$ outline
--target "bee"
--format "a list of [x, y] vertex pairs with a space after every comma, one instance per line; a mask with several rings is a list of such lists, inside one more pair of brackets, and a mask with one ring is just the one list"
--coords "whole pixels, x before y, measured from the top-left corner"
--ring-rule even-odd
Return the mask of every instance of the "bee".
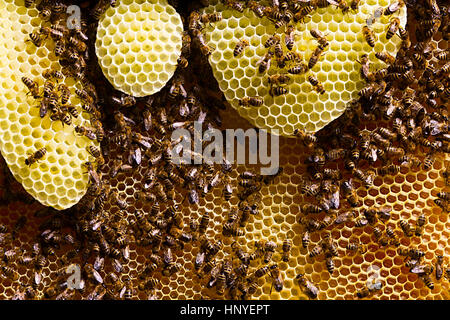
[[96, 134], [90, 129], [80, 125], [76, 125], [78, 126], [75, 126], [75, 132], [84, 136], [92, 140], [96, 140], [97, 138]]
[[436, 258], [435, 269], [435, 274], [436, 280], [440, 280], [442, 278], [443, 272], [443, 261], [444, 259], [442, 255], [438, 255]]
[[287, 238], [283, 241], [282, 248], [283, 253], [282, 255], [282, 259], [284, 262], [288, 262], [289, 260], [290, 253], [292, 246], [292, 240], [291, 240]]
[[309, 256], [310, 258], [315, 257], [323, 253], [323, 249], [321, 245], [317, 245], [310, 251]]
[[284, 286], [284, 281], [278, 265], [276, 264], [274, 264], [269, 267], [270, 273], [271, 279], [272, 277], [272, 285], [275, 289], [278, 292], [282, 291]]
[[316, 299], [319, 293], [319, 291], [318, 289], [313, 283], [306, 279], [306, 277], [302, 274], [298, 274], [295, 279], [297, 280], [299, 285], [302, 289], [305, 294], [311, 299]]
[[351, 242], [347, 244], [346, 249], [352, 251], [356, 251], [360, 253], [361, 254], [365, 254], [363, 253], [367, 252], [367, 246], [358, 242]]
[[87, 50], [87, 46], [84, 41], [82, 41], [77, 38], [73, 36], [70, 36], [68, 39], [68, 43], [74, 47], [78, 52], [84, 52]]
[[435, 157], [433, 153], [428, 153], [424, 159], [423, 162], [423, 167], [425, 170], [429, 170], [433, 166], [435, 159]]
[[375, 46], [375, 42], [376, 40], [374, 32], [366, 25], [364, 26], [363, 26], [362, 30], [364, 38], [369, 45], [370, 46], [373, 48]]
[[265, 48], [269, 48], [274, 46], [281, 41], [280, 36], [276, 34], [272, 36], [271, 36], [265, 41], [264, 46]]
[[413, 231], [411, 226], [408, 222], [404, 220], [400, 220], [399, 224], [401, 228], [405, 235], [405, 236], [409, 237], [412, 236], [412, 231]]
[[106, 10], [108, 5], [108, 2], [106, 1], [100, 1], [96, 3], [96, 4], [90, 13], [90, 14], [94, 20], [99, 20], [102, 15]]
[[35, 46], [40, 47], [42, 44], [43, 39], [42, 38], [40, 33], [38, 32], [33, 32], [29, 34], [29, 39], [26, 41], [31, 41]]
[[319, 93], [320, 94], [324, 94], [325, 92], [325, 90], [323, 86], [318, 80], [315, 76], [311, 75], [309, 77], [308, 75], [308, 80], [313, 87], [314, 87], [315, 91]]
[[249, 8], [260, 18], [264, 17], [265, 11], [265, 7], [261, 5], [256, 1], [250, 1], [247, 3], [247, 7]]
[[286, 29], [285, 34], [285, 42], [286, 48], [290, 51], [293, 49], [295, 36], [294, 35], [295, 29], [293, 26], [289, 25]]
[[89, 176], [91, 181], [95, 182], [96, 185], [99, 186], [101, 185], [101, 179], [99, 175], [95, 170], [91, 162], [85, 162], [84, 165], [87, 168]]
[[396, 34], [399, 29], [400, 23], [400, 19], [397, 17], [393, 17], [395, 18], [392, 18], [388, 26], [388, 30], [386, 34], [386, 39], [388, 39], [392, 38], [393, 35]]
[[308, 66], [306, 64], [302, 63], [296, 65], [295, 66], [288, 69], [287, 72], [291, 74], [302, 74], [308, 71]]
[[369, 220], [364, 217], [359, 217], [355, 222], [355, 226], [358, 227], [362, 227], [366, 226], [369, 222]]
[[386, 52], [376, 52], [375, 55], [376, 57], [387, 64], [393, 64], [395, 61], [396, 60], [395, 57]]
[[200, 220], [200, 221], [199, 225], [198, 230], [200, 234], [204, 234], [208, 226], [210, 218], [209, 212], [205, 212], [202, 216]]
[[356, 293], [357, 297], [361, 299], [364, 298], [368, 297], [372, 294], [377, 291], [380, 291], [382, 288], [382, 283], [378, 282], [377, 282], [373, 284], [372, 284], [368, 287], [366, 287]]
[[203, 24], [217, 22], [222, 20], [222, 15], [223, 14], [215, 12], [217, 13], [206, 14], [206, 13], [201, 15], [200, 18], [200, 20]]
[[273, 85], [274, 84], [279, 84], [277, 85], [285, 84], [290, 81], [290, 77], [288, 75], [284, 74], [277, 74], [269, 76], [268, 80], [269, 84]]
[[352, 0], [350, 6], [351, 9], [357, 11], [359, 7], [359, 2], [362, 0]]
[[269, 271], [269, 266], [266, 266], [262, 267], [258, 269], [254, 272], [254, 277], [256, 278], [260, 278], [267, 274]]
[[262, 105], [263, 103], [263, 98], [255, 96], [251, 97], [244, 97], [244, 98], [239, 100], [239, 105], [242, 106], [251, 106], [258, 107]]
[[335, 5], [342, 10], [342, 13], [345, 13], [349, 11], [350, 9], [346, 0], [327, 0], [328, 3]]
[[423, 232], [423, 228], [426, 223], [426, 218], [424, 214], [422, 213], [418, 218], [416, 223], [415, 234], [417, 236], [421, 236]]
[[39, 87], [37, 83], [29, 78], [25, 77], [22, 77], [21, 79], [24, 84], [25, 84], [29, 91], [35, 99], [40, 98], [39, 91]]
[[328, 42], [325, 36], [317, 29], [311, 29], [310, 32], [311, 36], [313, 36], [319, 43], [321, 45], [325, 47], [328, 46]]
[[280, 59], [284, 57], [284, 52], [282, 47], [281, 42], [279, 42], [274, 45], [274, 51], [276, 58]]
[[280, 86], [275, 86], [277, 87], [272, 87], [270, 90], [270, 94], [273, 96], [279, 96], [284, 95], [288, 93], [288, 89], [285, 88]]
[[448, 50], [443, 51], [439, 52], [436, 56], [437, 59], [441, 61], [446, 61], [450, 60], [450, 51]]
[[370, 67], [369, 58], [367, 54], [363, 54], [361, 57], [361, 61], [357, 61], [361, 64], [361, 68], [360, 73], [361, 75], [366, 81], [371, 82], [375, 81], [375, 75], [371, 72], [370, 71]]
[[327, 253], [326, 256], [326, 267], [329, 273], [332, 274], [333, 274], [335, 267], [335, 265], [333, 260], [333, 256], [332, 255]]
[[[59, 86], [58, 84], [58, 89], [61, 93], [60, 100], [61, 98], [61, 104], [64, 105], [69, 101], [71, 93], [70, 92], [69, 88], [65, 85], [64, 84], [60, 84]], [[44, 97], [45, 95], [45, 85], [44, 87]]]
[[244, 39], [241, 39], [236, 45], [233, 51], [233, 56], [236, 57], [242, 53], [249, 44], [248, 40]]
[[274, 53], [270, 51], [266, 53], [256, 64], [260, 66], [258, 66], [258, 71], [259, 73], [263, 73], [270, 69], [271, 61], [272, 58], [274, 54]]
[[243, 12], [245, 8], [243, 3], [233, 0], [226, 0], [225, 3], [226, 5], [235, 10], [241, 13]]
[[30, 155], [29, 156], [26, 160], [25, 158], [25, 164], [29, 166], [31, 166], [31, 165], [44, 157], [47, 151], [45, 147], [38, 149], [37, 151]]
[[319, 46], [315, 49], [310, 58], [308, 62], [308, 69], [312, 69], [317, 63], [322, 55], [325, 48], [323, 45], [319, 44]]
[[434, 289], [434, 283], [431, 278], [429, 274], [425, 273], [421, 274], [420, 273], [420, 277], [428, 288], [432, 290]]

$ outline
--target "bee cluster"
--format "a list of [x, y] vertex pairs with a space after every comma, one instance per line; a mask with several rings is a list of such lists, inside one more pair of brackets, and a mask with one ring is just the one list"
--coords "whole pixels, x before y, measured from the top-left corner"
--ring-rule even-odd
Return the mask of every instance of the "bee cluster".
[[[16, 285], [13, 299], [150, 299], [173, 298], [167, 284], [182, 286], [193, 279], [195, 293], [185, 295], [189, 298], [247, 299], [283, 293], [298, 288], [310, 299], [327, 298], [327, 283], [349, 277], [339, 273], [347, 256], [364, 257], [372, 252], [394, 250], [410, 273], [417, 275], [431, 291], [436, 287], [434, 281], [449, 281], [450, 271], [445, 253], [434, 254], [414, 245], [433, 223], [430, 211], [425, 211], [413, 222], [399, 217], [397, 205], [368, 205], [365, 196], [378, 187], [377, 180], [413, 171], [430, 172], [448, 151], [448, 51], [435, 47], [434, 36], [439, 33], [445, 39], [447, 32], [448, 6], [425, 1], [412, 8], [418, 21], [432, 21], [409, 25], [418, 41], [405, 37], [392, 23], [386, 31], [402, 37], [404, 44], [396, 57], [380, 55], [389, 64], [384, 70], [374, 73], [366, 57], [360, 57], [361, 71], [368, 84], [341, 117], [317, 134], [295, 130], [296, 142], [282, 141], [280, 149], [296, 146], [307, 155], [294, 163], [283, 155], [277, 175], [263, 176], [247, 168], [240, 172], [224, 159], [222, 164], [173, 164], [171, 151], [179, 141], [171, 141], [171, 133], [180, 127], [195, 135], [194, 120], [209, 128], [223, 127], [218, 109], [224, 109], [223, 97], [202, 85], [197, 64], [207, 64], [197, 53], [210, 54], [201, 32], [203, 26], [221, 20], [220, 14], [198, 14], [197, 10], [185, 12], [187, 29], [183, 36], [183, 47], [178, 70], [162, 91], [147, 98], [137, 98], [117, 92], [106, 86], [94, 59], [86, 59], [86, 67], [77, 68], [67, 55], [74, 54], [82, 56], [90, 50], [95, 23], [110, 2], [100, 1], [92, 7], [81, 33], [87, 35], [85, 51], [78, 51], [73, 41], [63, 40], [65, 50], [60, 54], [63, 71], [87, 85], [76, 93], [84, 103], [83, 110], [90, 113], [92, 129], [78, 126], [75, 131], [101, 143], [101, 149], [91, 146], [87, 149], [94, 160], [85, 164], [91, 181], [85, 197], [76, 206], [61, 212], [48, 208], [36, 211], [33, 217], [16, 219], [12, 226], [0, 225], [1, 259], [1, 274]], [[318, 6], [337, 5], [346, 13], [359, 2], [301, 1], [274, 1], [274, 6], [264, 8], [255, 1], [226, 1], [227, 5], [238, 11], [248, 8], [283, 25], [303, 19]], [[266, 233], [255, 238], [251, 235], [265, 215], [278, 215], [272, 202], [281, 185], [301, 172], [301, 179], [295, 183], [295, 199], [288, 209], [297, 218], [289, 226], [285, 236], [278, 234], [271, 238]], [[346, 298], [363, 298], [380, 296], [390, 283], [354, 288]], [[446, 183], [436, 194], [435, 205], [448, 212], [448, 163], [442, 177]], [[82, 280], [78, 288], [74, 290], [68, 287], [66, 270], [71, 264], [80, 267]], [[17, 243], [16, 236], [32, 223], [36, 223], [37, 235], [27, 243]], [[274, 92], [290, 81], [290, 76], [275, 75], [268, 78]], [[58, 26], [58, 12], [47, 12], [49, 1], [42, 1], [41, 14]], [[29, 35], [32, 43], [63, 28], [51, 26], [45, 33]], [[240, 103], [247, 106], [256, 106], [263, 102], [256, 97], [246, 97]], [[272, 39], [267, 47], [274, 57], [282, 39]], [[326, 46], [323, 34], [311, 31], [319, 46]], [[42, 100], [59, 88], [47, 85]], [[384, 15], [392, 14], [400, 1], [386, 8]], [[246, 44], [243, 40], [236, 49], [236, 55], [242, 54]], [[317, 90], [321, 86], [311, 74], [309, 81]], [[59, 92], [56, 104], [59, 110], [65, 105]], [[202, 160], [202, 155], [191, 151], [191, 160]], [[328, 276], [316, 272], [317, 265], [323, 265]], [[32, 276], [22, 276], [23, 266], [32, 271]], [[344, 242], [334, 230], [346, 230]], [[41, 95], [30, 79], [30, 92]], [[30, 156], [29, 162], [39, 159], [45, 152]], [[49, 79], [57, 81], [57, 74], [49, 69]], [[287, 34], [283, 44], [289, 51], [290, 43]], [[83, 40], [75, 29], [70, 36]]]

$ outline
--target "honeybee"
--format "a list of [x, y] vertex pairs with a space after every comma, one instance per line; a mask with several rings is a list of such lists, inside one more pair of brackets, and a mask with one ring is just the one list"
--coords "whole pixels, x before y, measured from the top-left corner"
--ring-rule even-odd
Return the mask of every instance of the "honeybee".
[[29, 166], [30, 166], [34, 163], [43, 158], [47, 151], [45, 147], [38, 149], [37, 151], [30, 155], [29, 156], [26, 160], [25, 158], [25, 164]]
[[395, 18], [392, 18], [389, 24], [387, 33], [386, 34], [386, 39], [388, 39], [392, 38], [393, 35], [396, 34], [399, 29], [400, 23], [400, 19], [397, 17], [393, 17]]
[[242, 106], [251, 106], [258, 107], [262, 105], [263, 103], [263, 98], [256, 96], [252, 96], [254, 97], [244, 97], [244, 98], [239, 100], [239, 105]]
[[308, 66], [306, 64], [302, 63], [296, 65], [295, 66], [288, 69], [288, 73], [293, 74], [302, 74], [308, 71]]
[[323, 253], [323, 249], [321, 245], [317, 245], [310, 251], [309, 256], [310, 258], [315, 257]]
[[302, 274], [297, 274], [296, 279], [303, 292], [311, 299], [316, 299], [319, 293], [318, 289], [313, 283], [306, 279], [306, 277]]
[[308, 62], [308, 69], [312, 69], [317, 63], [322, 55], [325, 48], [326, 47], [320, 44], [319, 45], [316, 49], [315, 49], [310, 58]]
[[333, 274], [335, 266], [332, 255], [327, 253], [325, 258], [326, 260], [326, 267], [329, 273], [332, 274]]
[[290, 52], [293, 48], [295, 39], [295, 29], [293, 26], [289, 25], [286, 29], [285, 34], [285, 43], [286, 47]]
[[366, 81], [371, 82], [375, 81], [375, 75], [371, 72], [370, 71], [370, 65], [369, 58], [367, 54], [363, 54], [360, 59], [362, 61], [357, 61], [361, 64], [361, 68], [360, 73], [361, 75]]
[[376, 40], [374, 32], [366, 25], [362, 28], [363, 35], [366, 41], [369, 45], [369, 46], [373, 47], [375, 46], [375, 42]]
[[270, 51], [266, 53], [256, 64], [259, 65], [258, 70], [259, 73], [263, 73], [270, 69], [271, 61], [272, 58], [274, 54], [274, 53]]
[[350, 242], [346, 247], [346, 249], [352, 251], [356, 251], [360, 253], [361, 254], [365, 254], [363, 253], [367, 252], [367, 246], [358, 242]]
[[[61, 93], [60, 98], [61, 100], [61, 104], [65, 105], [69, 100], [70, 98], [71, 93], [69, 88], [65, 85], [63, 84], [59, 84], [58, 87], [58, 89]], [[44, 87], [44, 97], [45, 95], [45, 85]]]
[[319, 93], [320, 94], [324, 94], [325, 92], [325, 90], [323, 86], [315, 76], [311, 75], [309, 77], [308, 75], [308, 80], [313, 87], [314, 87], [315, 91]]
[[428, 288], [432, 290], [434, 289], [434, 283], [431, 278], [429, 274], [427, 273], [423, 273], [419, 275], [421, 276], [420, 277]]
[[200, 16], [200, 20], [203, 24], [217, 22], [222, 20], [222, 14], [219, 12], [214, 12], [216, 13], [206, 14], [208, 13], [203, 14]]
[[328, 2], [329, 3], [335, 5], [341, 9], [342, 11], [342, 13], [344, 13], [348, 12], [350, 8], [346, 0], [327, 0]]
[[242, 13], [244, 10], [245, 9], [244, 4], [235, 0], [226, 0], [225, 3], [226, 5], [235, 10]]
[[304, 145], [308, 147], [312, 148], [317, 141], [317, 137], [313, 134], [306, 133], [304, 130], [298, 128], [294, 130], [293, 135], [301, 139]]
[[282, 291], [282, 290], [284, 286], [284, 281], [281, 273], [279, 268], [277, 264], [274, 264], [269, 267], [270, 271], [270, 275], [272, 279], [272, 285], [275, 289], [278, 292]]
[[376, 283], [369, 285], [371, 286], [366, 287], [361, 290], [358, 291], [356, 295], [357, 295], [357, 297], [361, 299], [364, 298], [368, 297], [374, 293], [381, 290], [382, 288], [382, 283], [380, 282], [376, 282]]
[[242, 53], [249, 44], [248, 40], [244, 39], [241, 39], [236, 45], [233, 51], [233, 56], [236, 57]]
[[423, 167], [425, 170], [429, 170], [433, 165], [435, 160], [435, 157], [433, 153], [428, 153], [423, 161]]
[[400, 220], [399, 224], [401, 228], [405, 235], [405, 236], [409, 237], [412, 236], [413, 231], [411, 226], [408, 222], [404, 220]]
[[279, 96], [284, 95], [288, 93], [288, 89], [285, 88], [280, 86], [275, 86], [270, 89], [270, 92], [271, 96]]
[[22, 81], [27, 87], [29, 91], [35, 99], [36, 99], [40, 97], [39, 92], [39, 87], [37, 83], [29, 78], [25, 77], [22, 77], [21, 79]]
[[83, 165], [86, 166], [91, 181], [95, 182], [96, 185], [99, 186], [101, 185], [101, 179], [99, 175], [94, 168], [91, 162], [87, 162]]
[[395, 57], [386, 52], [376, 52], [375, 55], [377, 58], [388, 64], [392, 64], [396, 61]]
[[68, 43], [74, 47], [78, 52], [84, 52], [87, 50], [87, 46], [84, 41], [82, 41], [73, 36], [70, 36], [68, 39]]
[[352, 0], [350, 6], [351, 9], [357, 11], [359, 7], [359, 2], [362, 0]]
[[290, 77], [288, 75], [284, 74], [276, 74], [268, 77], [268, 80], [269, 84], [273, 85], [274, 84], [279, 84], [277, 85], [285, 84], [290, 81]]
[[96, 140], [97, 138], [96, 134], [90, 129], [80, 125], [76, 125], [78, 126], [75, 126], [75, 132], [84, 136], [92, 140]]
[[264, 16], [265, 12], [264, 13], [265, 7], [261, 5], [256, 1], [250, 1], [247, 3], [247, 7], [251, 9], [257, 16], [261, 18]]
[[40, 33], [38, 32], [33, 32], [29, 34], [29, 39], [26, 41], [31, 41], [35, 46], [40, 47], [42, 44], [43, 40]]
[[284, 57], [284, 52], [282, 47], [281, 42], [279, 42], [274, 45], [274, 52], [277, 59], [280, 59]]
[[325, 36], [317, 29], [311, 29], [310, 32], [311, 36], [318, 40], [319, 44], [325, 47], [328, 46], [328, 42]]

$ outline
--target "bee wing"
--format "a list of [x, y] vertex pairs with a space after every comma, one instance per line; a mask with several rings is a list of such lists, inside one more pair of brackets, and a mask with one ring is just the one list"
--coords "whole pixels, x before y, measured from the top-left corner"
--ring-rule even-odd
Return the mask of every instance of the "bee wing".
[[425, 271], [426, 266], [424, 265], [414, 265], [410, 270], [411, 274], [412, 273], [420, 274], [425, 273], [426, 269]]
[[39, 285], [41, 283], [42, 277], [41, 273], [36, 271], [34, 275], [34, 281], [36, 285]]
[[101, 270], [103, 268], [104, 262], [104, 258], [103, 258], [99, 256], [97, 256], [94, 262], [94, 269], [97, 271]]
[[328, 3], [334, 5], [339, 6], [339, 3], [333, 0], [327, 0]]

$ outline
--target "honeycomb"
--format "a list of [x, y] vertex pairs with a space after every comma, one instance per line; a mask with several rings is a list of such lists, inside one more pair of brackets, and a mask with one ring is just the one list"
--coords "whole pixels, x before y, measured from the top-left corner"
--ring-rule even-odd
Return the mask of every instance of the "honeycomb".
[[115, 7], [109, 7], [100, 20], [97, 31], [96, 53], [105, 76], [116, 89], [133, 96], [138, 97], [150, 95], [161, 90], [174, 73], [177, 66], [177, 61], [181, 54], [183, 25], [179, 14], [164, 0], [153, 0], [149, 1], [139, 0], [133, 0], [118, 1]]
[[[283, 40], [287, 26], [277, 28], [267, 17], [259, 18], [249, 7], [241, 13], [226, 6], [221, 3], [207, 7], [203, 12], [208, 13], [221, 12], [223, 19], [218, 22], [205, 25], [204, 29], [206, 44], [215, 49], [209, 58], [215, 77], [230, 104], [238, 111], [241, 116], [249, 120], [254, 126], [268, 130], [277, 129], [281, 135], [291, 135], [295, 129], [303, 129], [309, 132], [316, 132], [341, 115], [344, 111], [348, 102], [355, 98], [364, 85], [359, 70], [361, 65], [357, 62], [363, 54], [368, 54], [374, 71], [386, 65], [374, 56], [376, 52], [387, 52], [395, 56], [401, 42], [397, 35], [387, 40], [385, 34], [390, 17], [380, 16], [370, 27], [376, 36], [376, 43], [373, 49], [368, 45], [361, 31], [367, 19], [374, 16], [377, 9], [388, 4], [388, 0], [369, 0], [360, 2], [358, 10], [342, 14], [341, 9], [331, 6], [315, 10], [301, 22], [294, 23], [295, 42], [292, 51], [302, 54], [302, 62], [307, 64], [318, 43], [310, 34], [310, 30], [315, 29], [320, 31], [330, 43], [317, 63], [309, 72], [291, 76], [290, 82], [285, 87], [289, 93], [279, 96], [271, 96], [268, 77], [277, 74], [287, 74], [287, 69], [297, 64], [291, 63], [282, 69], [278, 67], [275, 57], [271, 60], [270, 69], [262, 74], [258, 72], [258, 63], [268, 51], [264, 45], [268, 38], [275, 34], [281, 35], [284, 53], [288, 52]], [[240, 98], [258, 96], [263, 99], [263, 105], [247, 107], [238, 105]], [[308, 75], [314, 75], [323, 84], [325, 91], [324, 95], [316, 92], [308, 81]], [[233, 52], [236, 45], [242, 39], [247, 39], [250, 44], [240, 56], [234, 57]], [[400, 27], [406, 27], [406, 7], [395, 13], [401, 19]]]
[[[182, 268], [177, 272], [167, 274], [168, 269], [159, 266], [150, 276], [158, 282], [151, 290], [142, 287], [142, 275], [147, 273], [144, 269], [151, 264], [151, 256], [167, 249], [168, 244], [162, 242], [160, 251], [142, 242], [138, 217], [140, 212], [147, 218], [142, 221], [156, 225], [165, 215], [166, 209], [176, 204], [183, 220], [182, 231], [189, 232], [191, 219], [198, 221], [206, 211], [211, 215], [204, 235], [211, 240], [222, 240], [223, 248], [214, 258], [219, 264], [231, 258], [236, 268], [240, 262], [232, 248], [237, 244], [250, 254], [255, 251], [259, 240], [274, 241], [277, 245], [271, 262], [265, 264], [260, 256], [249, 264], [248, 275], [252, 275], [259, 268], [276, 263], [284, 280], [284, 288], [279, 292], [275, 290], [270, 272], [257, 279], [255, 293], [246, 299], [295, 300], [309, 299], [295, 279], [300, 272], [319, 289], [318, 300], [345, 300], [358, 299], [357, 293], [373, 280], [381, 282], [383, 288], [367, 298], [387, 300], [449, 299], [450, 286], [448, 276], [438, 280], [431, 273], [434, 289], [428, 288], [420, 277], [406, 266], [405, 257], [398, 254], [398, 248], [418, 248], [425, 253], [421, 263], [434, 266], [438, 255], [443, 255], [445, 269], [449, 266], [450, 222], [447, 213], [434, 202], [440, 191], [450, 192], [447, 175], [450, 170], [449, 153], [435, 152], [436, 159], [429, 169], [422, 168], [429, 147], [421, 146], [412, 152], [421, 162], [420, 166], [409, 168], [403, 165], [396, 174], [380, 174], [379, 169], [385, 165], [385, 161], [377, 160], [372, 163], [362, 158], [357, 166], [362, 170], [373, 169], [378, 173], [368, 188], [348, 170], [342, 160], [326, 161], [326, 169], [340, 169], [343, 181], [352, 177], [355, 190], [360, 199], [357, 207], [353, 208], [341, 195], [339, 208], [335, 213], [340, 214], [355, 210], [361, 215], [368, 208], [386, 205], [392, 208], [389, 220], [378, 219], [376, 223], [358, 227], [354, 218], [342, 224], [333, 224], [310, 234], [310, 242], [306, 249], [302, 245], [302, 237], [305, 230], [303, 205], [317, 203], [318, 199], [304, 193], [303, 184], [310, 174], [306, 163], [314, 150], [298, 139], [280, 137], [280, 162], [283, 172], [270, 183], [265, 183], [259, 191], [247, 199], [248, 203], [259, 203], [257, 214], [251, 215], [242, 229], [243, 235], [230, 236], [224, 235], [224, 225], [229, 218], [230, 210], [239, 206], [240, 175], [246, 171], [258, 172], [258, 165], [233, 165], [229, 176], [233, 182], [233, 193], [229, 201], [225, 201], [221, 184], [200, 197], [198, 203], [190, 204], [185, 194], [190, 190], [181, 184], [175, 187], [173, 197], [162, 203], [157, 216], [152, 215], [153, 203], [140, 196], [142, 191], [153, 190], [147, 177], [152, 168], [157, 170], [156, 180], [162, 184], [169, 161], [164, 157], [158, 158], [158, 150], [144, 156], [140, 165], [134, 164], [127, 152], [134, 151], [139, 144], [135, 142], [128, 149], [114, 139], [120, 132], [118, 123], [105, 121], [109, 138], [104, 142], [109, 148], [101, 148], [107, 163], [99, 169], [103, 181], [118, 196], [108, 198], [100, 210], [85, 210], [90, 200], [89, 193], [75, 207], [59, 212], [43, 208], [40, 204], [22, 198], [23, 191], [8, 170], [0, 170], [1, 200], [0, 221], [7, 229], [1, 228], [0, 237], [2, 262], [0, 296], [5, 299], [23, 298], [24, 287], [31, 287], [35, 272], [39, 272], [44, 280], [35, 289], [35, 299], [89, 299], [99, 285], [83, 273], [87, 287], [83, 290], [70, 290], [49, 296], [48, 290], [61, 283], [60, 271], [70, 263], [94, 263], [97, 254], [85, 254], [85, 248], [90, 248], [98, 233], [88, 230], [82, 232], [80, 244], [81, 252], [67, 264], [62, 258], [75, 246], [69, 243], [53, 247], [41, 230], [55, 230], [55, 234], [69, 234], [76, 237], [84, 221], [102, 221], [103, 225], [125, 225], [130, 240], [128, 257], [122, 254], [118, 259], [123, 269], [117, 273], [121, 282], [131, 281], [130, 299], [232, 299], [231, 290], [227, 289], [224, 295], [217, 294], [216, 287], [206, 288], [210, 279], [195, 268], [194, 262], [198, 253], [202, 250], [201, 235], [195, 240], [184, 243], [184, 247], [172, 246], [173, 262], [181, 264]], [[148, 109], [147, 102], [141, 101], [133, 108], [121, 111], [134, 122], [133, 131], [163, 141], [171, 134], [168, 128], [164, 135], [156, 128], [161, 110], [167, 110], [168, 123], [180, 122], [182, 118], [175, 107], [181, 101], [167, 102], [167, 108], [160, 103], [167, 93], [163, 90], [155, 96], [155, 105], [150, 108], [155, 124], [147, 131], [141, 114]], [[37, 240], [45, 248], [53, 248], [55, 252], [48, 255], [43, 267], [39, 270], [33, 265], [23, 266], [17, 258], [6, 258], [6, 252], [15, 248], [24, 255], [29, 253]], [[187, 94], [200, 99], [203, 91], [195, 87], [201, 77], [209, 84], [211, 80], [196, 67], [196, 61], [192, 59], [186, 72], [177, 74], [183, 81]], [[335, 270], [330, 274], [326, 267], [325, 256], [310, 257], [311, 250], [323, 240], [328, 232], [337, 244], [338, 256], [334, 258]], [[344, 116], [317, 133], [318, 143], [327, 151], [339, 145], [341, 136], [333, 133], [336, 127], [346, 130], [351, 126]], [[237, 111], [230, 107], [220, 112], [222, 119], [221, 128], [251, 128], [252, 124], [240, 116]], [[415, 226], [421, 214], [425, 214], [426, 222], [421, 236], [403, 234], [399, 223], [402, 219]], [[381, 245], [373, 233], [375, 227], [384, 232], [388, 226], [393, 228], [400, 245]], [[375, 130], [379, 128], [391, 128], [393, 120], [364, 118], [358, 125], [358, 130]], [[105, 266], [99, 271], [107, 289], [112, 290], [106, 275], [115, 269], [113, 255], [105, 255]], [[287, 238], [293, 240], [288, 262], [282, 260], [282, 243]], [[366, 253], [346, 249], [349, 243], [360, 243], [367, 246]], [[5, 274], [5, 264], [17, 271], [17, 281]], [[332, 215], [322, 212], [306, 216], [321, 221]], [[448, 41], [435, 41], [438, 50], [448, 50]], [[21, 217], [27, 217], [25, 225], [18, 229], [18, 222]], [[122, 249], [115, 241], [111, 241], [111, 247]], [[125, 299], [116, 292], [111, 292], [114, 298]], [[122, 165], [116, 175], [117, 160]], [[426, 109], [431, 113], [434, 109], [428, 104]], [[6, 169], [6, 164], [0, 160], [0, 167]], [[394, 156], [391, 163], [397, 164], [398, 160]], [[175, 76], [166, 86], [172, 86]], [[11, 240], [11, 233], [16, 233], [16, 238]], [[198, 166], [206, 173], [209, 169]], [[106, 293], [104, 299], [113, 297]]]
[[[0, 40], [1, 49], [6, 58], [0, 64], [2, 94], [0, 100], [1, 141], [0, 146], [1, 152], [14, 176], [24, 186], [25, 190], [43, 204], [60, 210], [68, 208], [77, 203], [86, 192], [88, 184], [88, 178], [82, 165], [91, 158], [86, 148], [91, 145], [99, 145], [75, 133], [73, 126], [63, 126], [61, 121], [51, 121], [48, 116], [41, 118], [39, 114], [39, 102], [29, 95], [27, 87], [21, 80], [23, 76], [33, 79], [42, 88], [45, 80], [42, 76], [43, 71], [49, 68], [61, 71], [61, 66], [53, 52], [54, 44], [51, 40], [47, 40], [41, 47], [36, 47], [31, 41], [27, 41], [28, 35], [43, 23], [35, 8], [25, 8], [22, 1], [5, 0], [0, 3], [1, 9], [4, 15], [0, 22], [1, 35]], [[65, 77], [61, 82], [68, 86], [71, 90], [70, 103], [78, 109], [80, 116], [72, 123], [86, 126], [89, 119], [88, 113], [81, 113], [81, 103], [74, 93], [75, 79]], [[45, 147], [47, 151], [46, 155], [36, 163], [29, 166], [25, 164], [25, 159], [39, 149]]]

